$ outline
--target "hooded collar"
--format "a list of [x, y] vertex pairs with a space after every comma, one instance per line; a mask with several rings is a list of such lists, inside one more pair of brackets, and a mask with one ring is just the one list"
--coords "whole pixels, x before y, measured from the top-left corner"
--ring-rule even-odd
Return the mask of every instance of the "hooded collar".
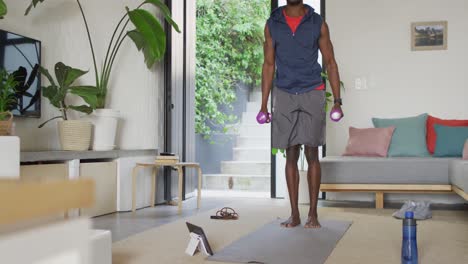
[[[276, 8], [271, 14], [271, 18], [274, 20], [281, 22], [286, 23], [286, 21], [283, 14], [283, 9], [284, 11], [285, 6], [283, 6]], [[306, 20], [311, 18], [314, 12], [314, 8], [306, 4], [303, 5], [307, 8], [307, 11], [305, 15], [304, 16], [303, 21], [307, 21]]]

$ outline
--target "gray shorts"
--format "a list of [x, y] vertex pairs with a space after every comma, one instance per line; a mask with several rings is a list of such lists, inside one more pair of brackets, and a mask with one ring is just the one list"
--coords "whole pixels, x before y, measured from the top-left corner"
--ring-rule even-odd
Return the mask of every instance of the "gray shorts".
[[326, 116], [325, 105], [326, 102], [325, 91], [321, 90], [314, 90], [300, 94], [290, 94], [276, 87], [273, 90], [272, 125], [272, 148], [285, 149], [291, 146], [300, 145], [305, 145], [315, 147], [324, 145], [325, 141]]

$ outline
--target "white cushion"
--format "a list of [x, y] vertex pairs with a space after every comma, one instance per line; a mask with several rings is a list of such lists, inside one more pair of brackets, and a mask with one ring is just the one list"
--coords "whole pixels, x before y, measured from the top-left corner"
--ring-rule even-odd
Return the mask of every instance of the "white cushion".
[[18, 137], [10, 136], [0, 136], [0, 178], [20, 178], [20, 140]]

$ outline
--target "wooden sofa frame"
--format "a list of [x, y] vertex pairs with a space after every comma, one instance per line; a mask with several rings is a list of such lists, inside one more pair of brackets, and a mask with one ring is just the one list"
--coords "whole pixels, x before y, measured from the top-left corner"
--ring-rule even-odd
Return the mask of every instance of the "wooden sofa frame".
[[403, 184], [321, 184], [321, 192], [358, 192], [375, 193], [375, 207], [378, 209], [384, 209], [384, 193], [434, 193], [438, 194], [451, 193], [456, 193], [468, 201], [468, 194], [459, 188], [455, 186], [449, 185], [417, 185], [411, 184], [407, 185]]

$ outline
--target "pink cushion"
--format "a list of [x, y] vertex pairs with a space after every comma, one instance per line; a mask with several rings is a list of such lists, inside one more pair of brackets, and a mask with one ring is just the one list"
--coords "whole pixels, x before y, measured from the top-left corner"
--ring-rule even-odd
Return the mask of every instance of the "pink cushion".
[[468, 141], [467, 139], [464, 145], [463, 156], [463, 160], [468, 160]]
[[349, 129], [349, 138], [347, 146], [345, 151], [344, 156], [357, 156], [386, 157], [391, 141], [392, 137], [395, 127], [377, 128], [368, 128], [362, 129], [351, 127]]

